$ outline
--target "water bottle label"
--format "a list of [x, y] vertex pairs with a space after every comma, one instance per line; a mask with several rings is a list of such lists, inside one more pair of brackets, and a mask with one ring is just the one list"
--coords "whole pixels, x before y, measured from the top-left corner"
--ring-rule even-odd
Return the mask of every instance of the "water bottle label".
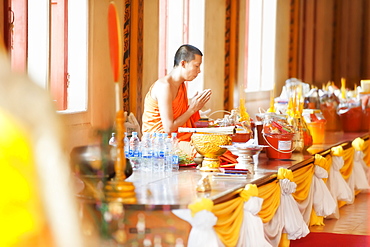
[[172, 164], [178, 164], [179, 162], [179, 156], [177, 155], [172, 155]]

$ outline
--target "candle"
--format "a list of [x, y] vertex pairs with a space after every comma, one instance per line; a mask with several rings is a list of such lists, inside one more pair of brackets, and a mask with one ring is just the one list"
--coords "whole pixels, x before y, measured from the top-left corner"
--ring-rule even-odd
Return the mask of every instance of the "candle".
[[346, 93], [345, 89], [346, 85], [346, 81], [345, 78], [342, 77], [341, 80], [341, 96], [344, 100], [346, 97]]
[[113, 74], [115, 86], [116, 108], [117, 113], [120, 109], [120, 94], [119, 81], [122, 64], [122, 41], [120, 24], [116, 6], [114, 2], [110, 2], [108, 10], [108, 23], [109, 43], [111, 63]]
[[273, 90], [271, 90], [270, 97], [270, 106], [268, 110], [266, 111], [269, 112], [275, 112], [274, 103], [275, 88], [275, 84], [274, 83]]

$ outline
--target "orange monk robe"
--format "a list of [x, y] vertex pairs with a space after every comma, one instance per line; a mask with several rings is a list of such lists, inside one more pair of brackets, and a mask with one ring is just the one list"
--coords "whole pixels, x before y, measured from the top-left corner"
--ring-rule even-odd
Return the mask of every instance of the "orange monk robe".
[[[158, 102], [152, 98], [150, 94], [152, 87], [151, 87], [145, 98], [144, 105], [144, 111], [142, 119], [142, 132], [151, 132], [162, 133], [164, 132], [160, 114], [159, 111]], [[187, 90], [185, 84], [186, 83], [182, 83], [178, 91], [177, 95], [175, 99], [172, 103], [173, 114], [174, 120], [180, 116], [187, 111], [188, 107], [188, 103]], [[221, 162], [225, 162], [230, 164], [236, 163], [237, 156], [233, 155], [228, 149], [225, 154], [220, 157]], [[192, 128], [196, 127], [195, 122], [199, 120], [200, 116], [199, 112], [195, 112], [182, 127]], [[192, 133], [178, 133], [178, 137], [179, 141], [185, 141], [189, 142], [191, 137]]]
[[[164, 133], [163, 126], [161, 118], [157, 101], [152, 98], [150, 94], [152, 87], [151, 87], [145, 98], [144, 105], [144, 111], [142, 121], [142, 132], [149, 132]], [[184, 82], [180, 86], [176, 97], [172, 103], [173, 115], [174, 120], [187, 111], [188, 107], [188, 103], [187, 90]], [[195, 122], [199, 120], [201, 115], [197, 112], [192, 115], [182, 127], [193, 128], [195, 127]], [[179, 141], [190, 141], [191, 133], [178, 133], [178, 137]]]

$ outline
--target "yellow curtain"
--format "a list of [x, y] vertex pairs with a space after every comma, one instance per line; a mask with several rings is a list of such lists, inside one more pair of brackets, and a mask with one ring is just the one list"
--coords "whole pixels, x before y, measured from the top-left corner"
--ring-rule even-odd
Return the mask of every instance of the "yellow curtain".
[[364, 160], [367, 166], [370, 166], [370, 139], [367, 139], [364, 144], [364, 149], [363, 151], [364, 155]]
[[240, 196], [236, 198], [220, 204], [215, 205], [213, 211], [214, 215], [218, 218], [217, 222], [214, 228], [218, 236], [221, 240], [226, 246], [236, 246], [239, 236], [240, 229], [243, 218], [243, 200]]
[[294, 199], [299, 202], [304, 201], [307, 197], [310, 190], [312, 181], [312, 177], [314, 173], [314, 164], [312, 163], [310, 164], [294, 171], [293, 172], [294, 177], [294, 181], [297, 185], [297, 187], [296, 191], [293, 195]]
[[243, 220], [244, 210], [244, 202], [248, 201], [251, 196], [258, 196], [258, 190], [256, 185], [252, 184], [248, 184], [240, 193], [240, 197], [215, 205], [214, 206], [212, 211], [218, 220], [214, 228], [218, 236], [223, 243], [227, 246], [236, 246], [239, 237], [241, 225]]
[[342, 155], [344, 162], [344, 164], [340, 171], [344, 179], [347, 180], [350, 176], [352, 173], [353, 167], [354, 149], [352, 146], [351, 147], [345, 150], [344, 149]]
[[278, 181], [279, 180], [275, 180], [258, 188], [258, 192], [259, 196], [260, 197], [264, 199], [259, 215], [261, 218], [263, 223], [269, 222], [271, 220], [280, 204], [280, 196], [281, 192], [280, 185]]

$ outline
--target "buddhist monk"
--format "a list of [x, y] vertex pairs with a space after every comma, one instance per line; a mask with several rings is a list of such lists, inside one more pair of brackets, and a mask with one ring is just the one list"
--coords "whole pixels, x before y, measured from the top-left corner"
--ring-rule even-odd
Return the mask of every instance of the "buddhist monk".
[[[159, 79], [151, 86], [145, 98], [144, 105], [144, 111], [142, 121], [142, 132], [172, 133], [177, 131], [179, 127], [195, 127], [195, 122], [200, 118], [199, 111], [210, 99], [212, 93], [209, 88], [201, 92], [197, 92], [194, 97], [188, 100], [187, 91], [185, 82], [194, 80], [201, 71], [200, 67], [202, 63], [202, 52], [197, 48], [191, 45], [186, 44], [179, 47], [174, 58], [174, 66], [170, 73]], [[179, 133], [178, 137], [180, 141], [189, 141], [192, 133]]]
[[[177, 132], [179, 127], [187, 127], [191, 128], [195, 127], [195, 122], [200, 119], [199, 111], [210, 99], [212, 92], [209, 88], [194, 95], [194, 97], [188, 100], [187, 91], [185, 82], [194, 80], [201, 71], [200, 67], [202, 63], [202, 52], [197, 48], [188, 44], [186, 44], [179, 47], [174, 58], [174, 66], [170, 73], [162, 78], [158, 79], [150, 88], [145, 98], [144, 105], [144, 111], [142, 121], [142, 131], [147, 132], [168, 133]], [[236, 163], [236, 157], [228, 151], [220, 157], [222, 162], [231, 163]], [[178, 138], [180, 142], [189, 142], [191, 137], [191, 133], [178, 133]], [[193, 156], [195, 150], [192, 150]], [[183, 148], [187, 146], [182, 145]]]

